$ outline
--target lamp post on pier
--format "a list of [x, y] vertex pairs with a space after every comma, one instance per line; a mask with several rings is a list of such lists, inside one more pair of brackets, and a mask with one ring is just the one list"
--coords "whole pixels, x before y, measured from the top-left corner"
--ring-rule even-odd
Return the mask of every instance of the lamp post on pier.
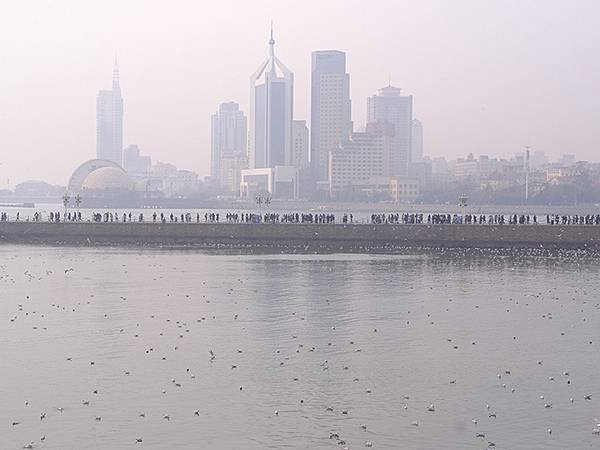
[[271, 197], [270, 193], [266, 192], [267, 193], [258, 193], [255, 198], [256, 202], [259, 207], [259, 211], [260, 221], [262, 221], [262, 211], [261, 207], [264, 203], [267, 207], [271, 202]]
[[78, 194], [77, 193], [74, 199], [74, 200], [77, 210], [77, 216], [79, 219], [80, 210], [80, 206], [82, 202], [82, 199], [80, 195]]
[[66, 221], [68, 206], [70, 199], [68, 192], [65, 192], [65, 193], [62, 198], [62, 200], [64, 208], [64, 214], [63, 221]]
[[463, 222], [464, 224], [465, 211], [468, 201], [468, 196], [467, 196], [464, 194], [459, 197], [459, 205], [461, 209], [461, 214], [462, 218], [461, 219]]

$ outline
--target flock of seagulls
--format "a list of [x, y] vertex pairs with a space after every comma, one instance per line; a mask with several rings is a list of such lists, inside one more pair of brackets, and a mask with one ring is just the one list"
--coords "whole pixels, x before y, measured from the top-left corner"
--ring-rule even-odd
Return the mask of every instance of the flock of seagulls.
[[[1, 448], [42, 448], [62, 439], [60, 432], [79, 434], [79, 430], [60, 430], [61, 417], [81, 422], [89, 416], [87, 427], [114, 427], [115, 422], [153, 424], [115, 428], [124, 449], [131, 445], [167, 445], [171, 423], [178, 424], [177, 433], [196, 437], [193, 423], [209, 424], [244, 407], [257, 429], [292, 439], [307, 439], [301, 425], [307, 417], [325, 432], [310, 438], [325, 448], [388, 448], [405, 444], [407, 448], [437, 448], [438, 435], [456, 442], [447, 445], [478, 449], [514, 448], [511, 432], [516, 411], [527, 414], [534, 440], [526, 448], [552, 448], [569, 431], [562, 421], [588, 428], [586, 440], [600, 447], [600, 410], [596, 401], [600, 384], [587, 370], [600, 367], [597, 344], [600, 340], [600, 284], [594, 277], [598, 262], [578, 252], [553, 258], [525, 255], [518, 259], [497, 253], [470, 255], [461, 250], [405, 260], [390, 257], [303, 260], [194, 254], [183, 257], [188, 265], [180, 268], [178, 253], [105, 253], [87, 250], [66, 260], [51, 258], [53, 248], [36, 249], [36, 258], [17, 255], [1, 260], [0, 286], [6, 294], [1, 309], [7, 323], [7, 337], [14, 345], [4, 362], [12, 372], [11, 357], [35, 340], [48, 346], [48, 356], [69, 348], [46, 339], [45, 335], [61, 336], [61, 326], [69, 330], [71, 320], [82, 321], [123, 353], [110, 354], [110, 349], [73, 345], [73, 350], [55, 360], [65, 380], [46, 380], [57, 392], [46, 392], [56, 403], [44, 403], [33, 396], [26, 381], [9, 395], [24, 395], [20, 408], [11, 403], [11, 433], [0, 439]], [[62, 401], [71, 376], [89, 385], [77, 402]], [[200, 392], [222, 411], [202, 405], [181, 410], [186, 398], [198, 398]], [[122, 261], [106, 273], [91, 268], [95, 263], [104, 268], [104, 257]], [[113, 404], [130, 389], [140, 394]], [[479, 403], [474, 402], [471, 392], [477, 392]], [[24, 445], [16, 440], [27, 433]], [[215, 426], [227, 430], [227, 422]], [[191, 436], [188, 448], [196, 448]]]

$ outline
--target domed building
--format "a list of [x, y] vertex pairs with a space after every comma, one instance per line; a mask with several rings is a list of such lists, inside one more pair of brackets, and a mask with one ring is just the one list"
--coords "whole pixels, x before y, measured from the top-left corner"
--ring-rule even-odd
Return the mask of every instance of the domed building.
[[135, 186], [133, 181], [123, 169], [115, 167], [103, 167], [95, 170], [88, 174], [84, 180], [81, 189], [82, 193], [89, 191], [95, 191], [95, 193], [124, 192], [130, 192], [134, 190]]
[[145, 185], [140, 180], [136, 181], [119, 165], [111, 161], [100, 159], [94, 159], [85, 162], [78, 167], [70, 178], [68, 186], [68, 192], [70, 196], [79, 195], [82, 207], [128, 207], [140, 203], [144, 197]]
[[111, 167], [123, 170], [118, 164], [112, 161], [101, 159], [92, 159], [83, 163], [74, 171], [69, 180], [67, 189], [69, 193], [75, 194], [80, 192], [83, 184], [88, 175], [94, 171], [104, 167]]

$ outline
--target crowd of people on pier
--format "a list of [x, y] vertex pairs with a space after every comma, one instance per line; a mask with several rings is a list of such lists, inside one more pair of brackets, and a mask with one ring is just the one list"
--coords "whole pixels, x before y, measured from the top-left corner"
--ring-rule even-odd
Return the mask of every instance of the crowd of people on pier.
[[559, 225], [600, 225], [600, 214], [578, 215], [560, 215], [546, 215], [546, 224]]
[[[339, 217], [331, 213], [294, 212], [282, 213], [270, 212], [264, 213], [242, 212], [203, 212], [188, 212], [168, 213], [155, 211], [150, 215], [152, 223], [215, 223], [266, 224], [343, 224], [368, 223], [376, 225], [411, 225], [416, 224], [439, 225], [461, 224], [474, 225], [536, 225], [541, 223], [551, 225], [600, 225], [600, 214], [591, 214], [581, 215], [549, 214], [539, 217], [535, 214], [492, 214], [404, 213], [374, 213], [357, 222], [353, 214], [345, 213]], [[45, 221], [58, 223], [62, 222], [129, 223], [141, 223], [147, 220], [142, 212], [94, 212], [86, 219], [80, 211], [66, 212], [53, 211], [46, 214]], [[37, 211], [23, 220], [19, 211], [11, 217], [6, 211], [0, 211], [0, 222], [17, 221], [30, 221], [39, 222], [44, 220], [43, 214]]]
[[510, 215], [496, 214], [492, 215], [478, 214], [467, 214], [463, 215], [457, 214], [429, 214], [425, 217], [423, 213], [406, 213], [404, 214], [396, 213], [390, 214], [371, 214], [371, 224], [421, 224], [436, 225], [459, 224], [500, 225], [509, 224], [513, 225], [532, 224], [537, 224], [537, 215]]
[[[293, 213], [267, 213], [263, 214], [249, 213], [225, 213], [225, 223], [245, 223], [296, 224], [304, 224], [308, 223], [315, 224], [332, 224], [337, 222], [334, 214]], [[219, 214], [206, 213], [205, 216], [205, 222], [219, 222]], [[352, 222], [353, 215], [344, 214], [342, 218], [342, 223]]]
[[[304, 224], [308, 223], [325, 224], [330, 224], [337, 222], [334, 214], [293, 213], [268, 213], [262, 214], [233, 212], [229, 212], [224, 215], [224, 223], [254, 223], [283, 224]], [[211, 223], [220, 223], [220, 217], [219, 213], [205, 213], [204, 218], [204, 222]], [[353, 215], [344, 214], [342, 218], [342, 223], [348, 223], [353, 221]]]

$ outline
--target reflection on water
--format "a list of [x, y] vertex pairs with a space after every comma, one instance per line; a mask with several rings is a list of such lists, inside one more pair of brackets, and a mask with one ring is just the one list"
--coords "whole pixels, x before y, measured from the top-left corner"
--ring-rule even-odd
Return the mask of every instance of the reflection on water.
[[210, 448], [363, 448], [371, 442], [374, 448], [449, 449], [483, 449], [491, 442], [504, 449], [579, 449], [600, 447], [600, 437], [591, 433], [600, 419], [600, 324], [598, 259], [580, 257], [521, 257], [451, 251], [401, 255], [262, 255], [209, 252], [0, 246], [0, 347], [1, 449], [17, 449], [30, 442], [45, 449]]

